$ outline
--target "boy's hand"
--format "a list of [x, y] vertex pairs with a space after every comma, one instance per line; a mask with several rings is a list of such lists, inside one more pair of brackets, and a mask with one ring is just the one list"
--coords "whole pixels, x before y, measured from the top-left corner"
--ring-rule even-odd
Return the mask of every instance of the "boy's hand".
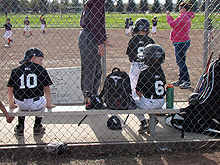
[[14, 109], [17, 108], [17, 105], [14, 104], [9, 106], [10, 109]]
[[10, 123], [14, 120], [15, 117], [14, 116], [10, 116], [8, 113], [6, 116], [6, 120], [9, 124]]

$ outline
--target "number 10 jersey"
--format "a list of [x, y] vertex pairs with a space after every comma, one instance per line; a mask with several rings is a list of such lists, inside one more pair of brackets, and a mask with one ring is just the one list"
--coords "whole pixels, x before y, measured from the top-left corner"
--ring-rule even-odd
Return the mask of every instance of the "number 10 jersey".
[[43, 86], [44, 87], [48, 86], [52, 84], [53, 84], [45, 68], [44, 69], [41, 65], [31, 62], [27, 62], [16, 68], [12, 70], [10, 78], [7, 85], [8, 87], [12, 87], [15, 98], [21, 101], [25, 100], [23, 99], [28, 99], [37, 97], [44, 96]]

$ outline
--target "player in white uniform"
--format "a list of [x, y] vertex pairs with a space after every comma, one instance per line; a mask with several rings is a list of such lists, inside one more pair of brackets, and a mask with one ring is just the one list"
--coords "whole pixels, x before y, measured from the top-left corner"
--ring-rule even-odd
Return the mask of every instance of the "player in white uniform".
[[4, 23], [5, 31], [6, 29], [4, 37], [9, 40], [8, 41], [8, 43], [4, 46], [10, 46], [10, 42], [13, 42], [12, 38], [11, 40], [12, 34], [11, 30], [12, 28], [12, 24], [10, 22], [10, 18], [7, 18], [6, 22], [7, 21], [5, 25]]
[[157, 25], [158, 19], [159, 18], [155, 17], [152, 19], [153, 26], [152, 27], [151, 36], [154, 36], [152, 35], [156, 36]]
[[147, 64], [146, 66], [143, 62], [140, 62], [138, 56], [139, 56], [143, 55], [143, 51], [145, 46], [149, 44], [153, 44], [155, 43], [154, 40], [149, 37], [148, 37], [150, 26], [150, 24], [148, 20], [144, 18], [140, 18], [136, 20], [135, 25], [133, 31], [136, 35], [129, 40], [131, 41], [129, 41], [126, 53], [129, 57], [130, 62], [132, 62], [129, 75], [131, 83], [132, 93], [132, 97], [135, 98], [137, 97], [136, 92], [135, 90], [139, 75], [141, 71], [147, 68]]
[[30, 22], [28, 19], [30, 18], [26, 17], [24, 23], [25, 26], [24, 29], [23, 35], [25, 35], [26, 30], [28, 30], [30, 34], [31, 36], [32, 34], [30, 28], [30, 24], [29, 26]]
[[[165, 89], [164, 89], [166, 82], [165, 76], [161, 66], [165, 59], [165, 52], [161, 46], [154, 44], [148, 44], [144, 49], [143, 55], [143, 59], [144, 63], [148, 66], [148, 68], [142, 71], [139, 76], [137, 84], [136, 91], [138, 98], [135, 98], [135, 102], [138, 107], [145, 109], [153, 109], [162, 108], [165, 102], [165, 98], [164, 97], [165, 93]], [[141, 123], [140, 128], [138, 131], [139, 133], [143, 133], [149, 130], [149, 123], [150, 122], [145, 119], [144, 114], [136, 114], [137, 117]], [[157, 118], [156, 120], [156, 124], [158, 122]]]
[[[37, 48], [31, 48], [25, 52], [24, 60], [20, 61], [22, 65], [12, 70], [10, 78], [7, 85], [8, 87], [7, 95], [9, 103], [9, 108], [15, 108], [18, 106], [20, 110], [28, 110], [32, 111], [39, 110], [46, 107], [51, 108], [56, 107], [51, 104], [51, 94], [49, 85], [53, 84], [46, 70], [42, 66], [42, 61], [44, 57], [43, 53]], [[42, 134], [45, 130], [41, 123], [42, 117], [36, 116], [35, 122], [33, 130], [35, 135]], [[16, 134], [22, 136], [24, 132], [24, 124], [25, 116], [18, 116], [18, 124], [14, 130]]]

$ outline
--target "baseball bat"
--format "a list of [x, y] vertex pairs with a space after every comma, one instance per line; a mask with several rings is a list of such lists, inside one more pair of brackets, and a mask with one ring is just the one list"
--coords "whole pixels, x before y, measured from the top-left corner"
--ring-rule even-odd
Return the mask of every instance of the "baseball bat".
[[83, 121], [85, 120], [88, 115], [85, 115], [83, 119], [79, 122], [78, 126], [80, 126]]
[[200, 78], [199, 81], [198, 81], [194, 91], [194, 93], [198, 93], [199, 92], [201, 88], [200, 89], [202, 82], [203, 84], [203, 75], [207, 73], [211, 60], [214, 53], [213, 51], [212, 51], [206, 65], [205, 69], [204, 69]]
[[123, 124], [125, 124], [129, 116], [129, 114], [128, 114]]

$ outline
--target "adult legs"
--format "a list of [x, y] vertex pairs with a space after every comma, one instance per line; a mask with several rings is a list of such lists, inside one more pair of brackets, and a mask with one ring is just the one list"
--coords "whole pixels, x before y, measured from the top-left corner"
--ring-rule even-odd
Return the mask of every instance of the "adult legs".
[[175, 44], [174, 46], [175, 50], [176, 62], [179, 67], [179, 80], [183, 80], [187, 81], [190, 80], [189, 73], [188, 74], [188, 69], [185, 62], [186, 62], [186, 52], [190, 45], [190, 41], [187, 41], [187, 42], [179, 44]]

